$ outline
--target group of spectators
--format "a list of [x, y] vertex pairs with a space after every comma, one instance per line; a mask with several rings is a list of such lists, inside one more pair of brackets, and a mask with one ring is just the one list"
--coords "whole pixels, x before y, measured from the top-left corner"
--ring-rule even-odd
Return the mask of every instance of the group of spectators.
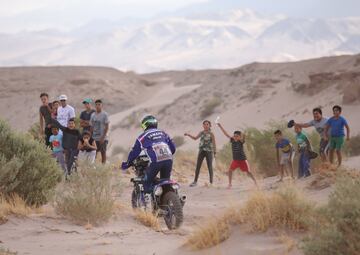
[[71, 173], [71, 169], [77, 157], [81, 158], [94, 164], [96, 157], [98, 151], [101, 155], [101, 162], [106, 164], [106, 155], [108, 140], [109, 121], [108, 114], [103, 109], [103, 102], [99, 99], [95, 101], [95, 109], [93, 109], [93, 101], [89, 98], [83, 99], [84, 110], [80, 115], [80, 129], [76, 129], [76, 112], [74, 108], [67, 103], [68, 99], [66, 95], [61, 95], [56, 101], [50, 102], [48, 93], [41, 93], [40, 97], [42, 104], [39, 109], [40, 121], [40, 137], [44, 139], [47, 146], [51, 148], [53, 155], [57, 160], [66, 175]]
[[[288, 125], [289, 128], [293, 127], [296, 135], [297, 151], [300, 155], [299, 160], [298, 178], [307, 177], [311, 175], [310, 162], [320, 154], [321, 160], [325, 162], [329, 161], [332, 165], [334, 162], [334, 157], [335, 151], [337, 156], [337, 162], [338, 168], [342, 163], [342, 150], [345, 140], [345, 127], [346, 129], [346, 140], [350, 140], [350, 128], [346, 119], [342, 115], [341, 117], [342, 110], [341, 106], [337, 105], [332, 107], [333, 112], [333, 116], [329, 118], [323, 117], [322, 109], [318, 107], [313, 109], [313, 119], [306, 123], [298, 123], [293, 120], [290, 121]], [[283, 181], [284, 173], [287, 167], [291, 169], [291, 175], [294, 179], [293, 161], [296, 150], [288, 139], [284, 137], [280, 130], [276, 130], [274, 134], [276, 141], [277, 161], [280, 171], [280, 181]], [[314, 127], [319, 135], [320, 136], [319, 153], [314, 152], [312, 148], [311, 142], [302, 128]]]
[[[299, 153], [298, 178], [303, 178], [311, 175], [310, 163], [312, 159], [316, 158], [319, 154], [323, 162], [329, 161], [332, 165], [334, 162], [334, 155], [336, 151], [338, 167], [342, 164], [342, 150], [345, 140], [345, 127], [346, 129], [346, 139], [350, 140], [350, 129], [346, 119], [341, 115], [342, 109], [338, 104], [332, 108], [333, 112], [333, 116], [329, 118], [323, 117], [322, 109], [318, 107], [313, 109], [313, 119], [306, 123], [298, 123], [292, 120], [287, 124], [289, 128], [294, 127], [297, 148], [294, 147], [288, 138], [284, 137], [281, 130], [274, 131], [276, 154], [276, 158], [280, 174], [280, 181], [283, 180], [285, 171], [290, 168], [291, 177], [295, 179], [293, 164], [295, 153]], [[205, 158], [209, 172], [210, 186], [213, 182], [213, 167], [212, 165], [213, 159], [216, 155], [216, 147], [215, 136], [211, 129], [211, 123], [208, 119], [203, 122], [203, 129], [196, 136], [186, 133], [184, 135], [194, 140], [200, 139], [198, 155], [194, 181], [189, 185], [192, 187], [196, 186], [199, 176], [202, 163]], [[229, 167], [229, 189], [232, 185], [232, 171], [239, 169], [247, 174], [254, 182], [257, 185], [254, 177], [250, 170], [250, 166], [244, 150], [245, 134], [238, 130], [234, 131], [233, 135], [229, 134], [217, 120], [216, 124], [229, 140], [232, 147], [232, 161]], [[314, 127], [320, 136], [319, 153], [314, 152], [310, 140], [302, 128]]]

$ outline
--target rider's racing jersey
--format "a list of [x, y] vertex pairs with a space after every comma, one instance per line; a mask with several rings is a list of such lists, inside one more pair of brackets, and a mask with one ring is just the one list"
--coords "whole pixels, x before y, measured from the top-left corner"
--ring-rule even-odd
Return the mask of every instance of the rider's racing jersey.
[[175, 145], [168, 135], [164, 132], [156, 128], [152, 128], [147, 130], [138, 137], [128, 157], [127, 161], [129, 164], [138, 157], [141, 152], [143, 151], [147, 154], [149, 158], [151, 163], [154, 163], [172, 159], [176, 149]]

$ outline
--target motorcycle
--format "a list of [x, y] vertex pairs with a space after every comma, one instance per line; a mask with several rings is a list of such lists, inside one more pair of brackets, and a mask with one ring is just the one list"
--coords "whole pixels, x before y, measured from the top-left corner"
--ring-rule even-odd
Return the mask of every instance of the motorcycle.
[[151, 199], [150, 203], [145, 201], [144, 184], [145, 171], [149, 164], [149, 158], [145, 155], [140, 155], [131, 164], [135, 171], [136, 177], [132, 178], [131, 181], [133, 183], [134, 187], [131, 198], [132, 207], [135, 209], [141, 209], [147, 211], [151, 211], [153, 214], [163, 218], [169, 230], [179, 228], [183, 221], [183, 207], [186, 201], [186, 195], [179, 195], [180, 185], [176, 181], [165, 179], [156, 179], [154, 183], [154, 187], [151, 195]]

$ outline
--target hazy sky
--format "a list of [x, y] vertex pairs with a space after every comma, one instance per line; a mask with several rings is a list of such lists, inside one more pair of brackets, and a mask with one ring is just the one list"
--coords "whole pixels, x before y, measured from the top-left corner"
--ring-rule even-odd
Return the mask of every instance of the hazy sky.
[[52, 28], [70, 30], [93, 20], [105, 19], [112, 20], [119, 20], [125, 18], [150, 18], [158, 15], [169, 14], [187, 14], [197, 12], [210, 12], [240, 8], [249, 8], [260, 13], [267, 14], [283, 14], [290, 17], [309, 17], [318, 18], [360, 16], [360, 0], [303, 0], [299, 1], [289, 0], [0, 0], [0, 32], [16, 32], [22, 30], [38, 30]]

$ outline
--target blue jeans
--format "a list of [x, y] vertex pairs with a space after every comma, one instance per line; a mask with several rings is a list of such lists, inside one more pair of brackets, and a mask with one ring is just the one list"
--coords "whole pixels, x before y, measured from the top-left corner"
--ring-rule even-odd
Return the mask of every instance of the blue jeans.
[[300, 153], [299, 163], [298, 178], [307, 177], [311, 175], [310, 168], [310, 159], [308, 153], [304, 151]]
[[153, 189], [153, 184], [156, 177], [159, 172], [160, 172], [160, 179], [170, 179], [172, 168], [172, 164], [173, 164], [172, 160], [165, 160], [167, 161], [157, 162], [151, 163], [147, 170], [146, 171], [144, 181], [144, 192], [147, 193], [151, 193]]

